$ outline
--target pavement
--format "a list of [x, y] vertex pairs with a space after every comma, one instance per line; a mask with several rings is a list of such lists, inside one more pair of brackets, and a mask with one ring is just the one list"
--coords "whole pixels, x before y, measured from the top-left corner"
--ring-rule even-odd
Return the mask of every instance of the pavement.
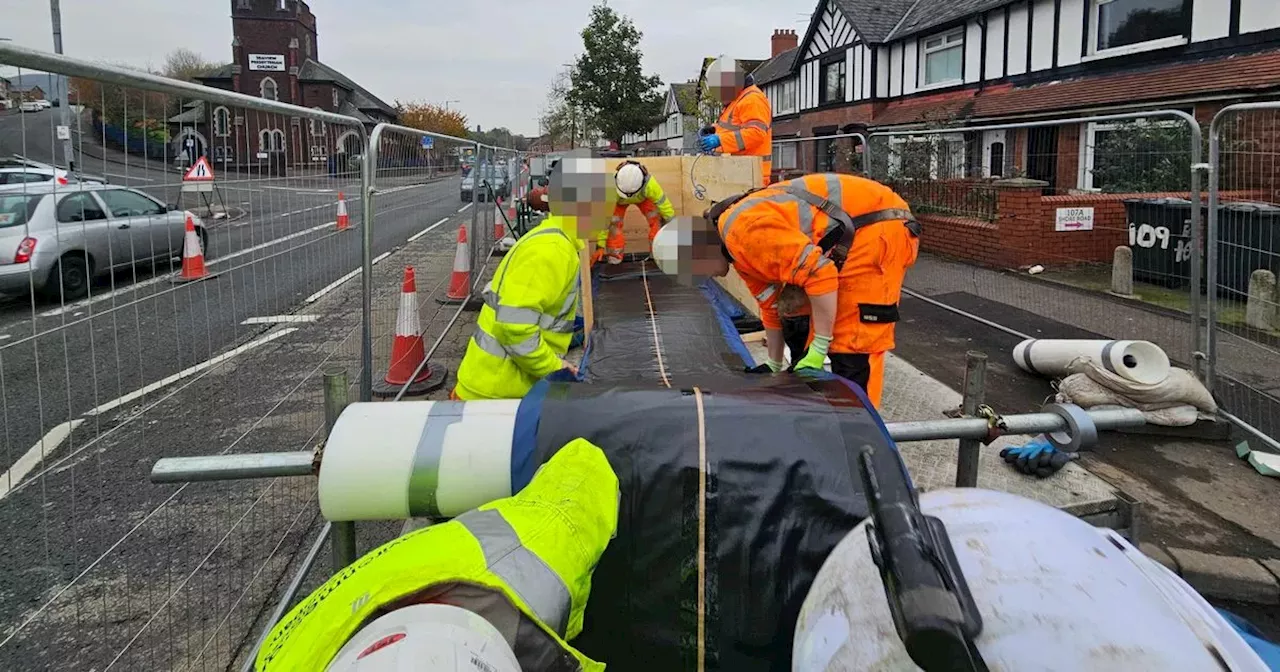
[[[0, 304], [0, 538], [0, 669], [124, 669], [227, 668], [251, 640], [320, 525], [312, 478], [178, 486], [151, 485], [146, 475], [159, 457], [308, 449], [323, 437], [322, 371], [334, 366], [348, 371], [353, 397], [359, 369], [361, 238], [366, 234], [357, 181], [307, 175], [285, 179], [219, 179], [220, 189], [245, 215], [211, 224], [207, 264], [216, 277], [192, 284], [171, 284], [172, 267], [131, 269], [104, 281], [87, 300], [64, 305], [18, 298]], [[379, 181], [372, 240], [376, 374], [386, 373], [404, 265], [414, 264], [427, 343], [433, 343], [454, 311], [432, 300], [444, 292], [452, 269], [458, 225], [473, 214], [459, 202], [457, 179], [408, 174]], [[126, 182], [157, 196], [178, 188], [173, 176], [141, 163]], [[468, 332], [465, 313], [441, 345], [442, 360], [453, 370]], [[352, 228], [339, 232], [334, 225], [337, 193], [346, 191]], [[15, 117], [0, 115], [0, 154], [11, 154]], [[372, 524], [360, 530], [362, 551], [394, 534]]]

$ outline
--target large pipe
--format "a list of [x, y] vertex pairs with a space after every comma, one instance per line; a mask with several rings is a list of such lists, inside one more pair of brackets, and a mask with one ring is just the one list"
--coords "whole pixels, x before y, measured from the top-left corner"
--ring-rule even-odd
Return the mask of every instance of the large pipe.
[[1031, 373], [1047, 376], [1062, 377], [1071, 373], [1071, 365], [1077, 358], [1087, 358], [1113, 374], [1134, 382], [1150, 385], [1160, 383], [1167, 378], [1170, 367], [1167, 355], [1156, 345], [1147, 341], [1119, 340], [1027, 339], [1021, 342], [1013, 349], [1013, 359], [1019, 367]]

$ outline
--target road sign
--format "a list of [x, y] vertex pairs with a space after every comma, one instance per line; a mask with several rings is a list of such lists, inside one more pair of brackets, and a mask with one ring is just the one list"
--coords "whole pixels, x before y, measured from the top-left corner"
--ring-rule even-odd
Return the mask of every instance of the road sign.
[[429, 150], [433, 149], [434, 143], [434, 138], [430, 136], [423, 136], [421, 140], [421, 145], [423, 149]]
[[71, 140], [71, 135], [69, 126], [63, 125], [58, 125], [56, 128], [56, 136], [58, 140]]
[[183, 179], [184, 181], [199, 182], [212, 182], [214, 178], [213, 170], [206, 157], [200, 156], [196, 162], [188, 171]]

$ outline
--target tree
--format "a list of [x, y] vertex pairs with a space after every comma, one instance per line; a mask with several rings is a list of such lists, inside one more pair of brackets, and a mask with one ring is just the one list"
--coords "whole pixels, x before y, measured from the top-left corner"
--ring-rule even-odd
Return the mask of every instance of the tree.
[[519, 135], [513, 133], [505, 127], [498, 127], [485, 131], [472, 131], [469, 135], [470, 139], [486, 144], [498, 147], [511, 148], [522, 151], [529, 147], [529, 140]]
[[166, 57], [164, 66], [160, 74], [170, 78], [185, 81], [194, 81], [196, 77], [206, 74], [217, 68], [217, 64], [207, 61], [199, 54], [187, 48], [179, 48], [170, 52]]
[[592, 8], [590, 21], [581, 33], [585, 49], [570, 74], [572, 86], [571, 102], [580, 104], [591, 125], [600, 131], [603, 137], [620, 144], [627, 133], [645, 133], [661, 122], [664, 97], [660, 89], [661, 77], [643, 74], [639, 44], [642, 34], [627, 17], [620, 15], [604, 3]]
[[595, 137], [595, 133], [591, 128], [583, 106], [574, 100], [570, 73], [561, 71], [548, 92], [540, 120], [541, 132], [549, 136], [554, 146], [576, 147], [587, 143], [586, 139]]
[[411, 102], [403, 103], [397, 100], [394, 105], [402, 125], [434, 133], [460, 138], [468, 138], [469, 134], [467, 117], [459, 111], [424, 102]]

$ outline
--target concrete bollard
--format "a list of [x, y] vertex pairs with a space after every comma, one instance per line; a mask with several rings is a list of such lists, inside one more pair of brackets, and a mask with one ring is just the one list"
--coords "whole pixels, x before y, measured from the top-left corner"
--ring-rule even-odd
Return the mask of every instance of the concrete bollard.
[[1280, 326], [1277, 322], [1277, 280], [1274, 273], [1265, 269], [1259, 269], [1252, 272], [1249, 279], [1246, 309], [1246, 323], [1249, 327], [1262, 330], [1273, 330]]
[[1134, 298], [1133, 287], [1133, 253], [1130, 247], [1121, 245], [1114, 248], [1111, 287], [1111, 293], [1124, 298]]

